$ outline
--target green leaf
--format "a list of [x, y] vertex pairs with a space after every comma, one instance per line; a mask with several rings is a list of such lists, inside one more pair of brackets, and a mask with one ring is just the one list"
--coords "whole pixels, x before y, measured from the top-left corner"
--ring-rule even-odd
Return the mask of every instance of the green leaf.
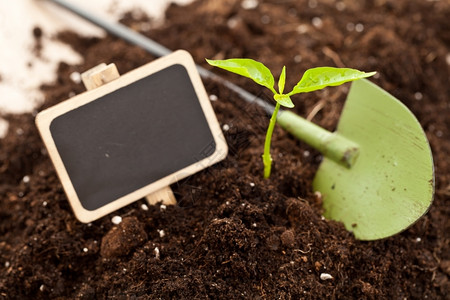
[[317, 68], [313, 68], [306, 71], [301, 79], [298, 83], [288, 95], [290, 96], [295, 94], [314, 91], [319, 90], [325, 87], [330, 86], [337, 86], [342, 84], [346, 82], [353, 81], [359, 79], [368, 77], [373, 76], [377, 72], [372, 72], [368, 73], [362, 72], [355, 69], [345, 68], [319, 67]]
[[283, 94], [284, 89], [285, 85], [286, 75], [286, 68], [284, 65], [283, 68], [279, 78], [278, 84], [279, 94]]
[[285, 107], [290, 108], [294, 107], [294, 105], [289, 95], [281, 94], [275, 94], [274, 97], [275, 101], [281, 105]]
[[276, 94], [274, 87], [274, 78], [272, 74], [268, 68], [263, 64], [254, 60], [250, 59], [245, 59], [237, 58], [239, 59], [215, 60], [206, 60], [210, 65], [221, 68], [226, 70], [237, 74], [251, 79], [257, 83], [268, 88], [275, 94]]

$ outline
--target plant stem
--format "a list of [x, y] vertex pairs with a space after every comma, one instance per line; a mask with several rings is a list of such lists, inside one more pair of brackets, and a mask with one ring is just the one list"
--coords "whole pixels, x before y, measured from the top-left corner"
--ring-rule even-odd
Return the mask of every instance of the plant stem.
[[272, 135], [276, 121], [278, 113], [280, 106], [281, 105], [277, 102], [275, 109], [271, 117], [265, 140], [264, 151], [262, 158], [263, 158], [264, 170], [264, 178], [266, 179], [270, 177], [271, 170], [272, 160], [270, 153], [271, 141]]

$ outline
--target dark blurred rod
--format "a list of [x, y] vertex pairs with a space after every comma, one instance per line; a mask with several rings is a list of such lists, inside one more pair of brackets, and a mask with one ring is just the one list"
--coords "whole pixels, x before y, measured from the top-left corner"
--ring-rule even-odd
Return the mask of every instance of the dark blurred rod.
[[[106, 20], [99, 17], [65, 0], [48, 0], [72, 12], [98, 26], [102, 28], [109, 33], [122, 39], [132, 44], [140, 47], [156, 57], [164, 56], [171, 53], [172, 51], [158, 43], [139, 33], [119, 23]], [[265, 110], [267, 114], [271, 115], [274, 110], [274, 106], [225, 79], [198, 65], [197, 66], [198, 72], [203, 79], [210, 79], [220, 83], [236, 93], [244, 100], [250, 103], [255, 103]]]

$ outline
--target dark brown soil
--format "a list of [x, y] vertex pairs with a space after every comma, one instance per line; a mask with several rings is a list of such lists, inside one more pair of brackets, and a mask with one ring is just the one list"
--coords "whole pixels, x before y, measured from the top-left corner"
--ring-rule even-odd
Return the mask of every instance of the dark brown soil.
[[[6, 116], [10, 121], [8, 136], [0, 141], [0, 298], [11, 299], [129, 299], [450, 299], [449, 203], [450, 193], [450, 105], [449, 100], [450, 6], [447, 1], [410, 1], [406, 0], [378, 1], [262, 1], [256, 9], [245, 10], [238, 0], [214, 1], [197, 1], [188, 7], [170, 6], [164, 26], [144, 33], [172, 49], [187, 49], [199, 64], [205, 65], [204, 58], [248, 57], [260, 60], [279, 73], [285, 64], [288, 72], [288, 86], [293, 86], [305, 69], [321, 65], [346, 66], [380, 73], [373, 81], [399, 98], [413, 111], [426, 131], [434, 154], [436, 173], [436, 196], [430, 211], [413, 226], [401, 234], [381, 241], [363, 242], [356, 240], [341, 224], [321, 218], [321, 200], [312, 193], [311, 182], [320, 160], [320, 155], [279, 128], [275, 129], [273, 144], [274, 168], [271, 180], [263, 180], [260, 156], [268, 118], [257, 108], [247, 104], [225, 88], [212, 82], [205, 82], [206, 90], [219, 98], [212, 103], [221, 124], [230, 126], [225, 135], [231, 151], [226, 160], [173, 186], [180, 205], [168, 207], [158, 205], [142, 209], [143, 199], [91, 224], [82, 224], [75, 219], [34, 125], [34, 116], [30, 114]], [[116, 63], [122, 74], [155, 58], [115, 38], [83, 38], [67, 32], [58, 36], [86, 58], [82, 65], [60, 64], [57, 82], [42, 86], [47, 98], [40, 110], [84, 91], [83, 87], [70, 79], [70, 73], [83, 71], [102, 62]], [[296, 100], [296, 112], [307, 117], [317, 105], [323, 106], [314, 117], [313, 121], [331, 130], [336, 126], [348, 85], [302, 96]], [[253, 93], [268, 98], [259, 87], [248, 80], [219, 72]], [[148, 19], [133, 20], [130, 13], [123, 22], [136, 29], [147, 28]], [[113, 215], [120, 215], [124, 221], [118, 226], [111, 222]], [[329, 273], [333, 279], [321, 280], [321, 273]]]

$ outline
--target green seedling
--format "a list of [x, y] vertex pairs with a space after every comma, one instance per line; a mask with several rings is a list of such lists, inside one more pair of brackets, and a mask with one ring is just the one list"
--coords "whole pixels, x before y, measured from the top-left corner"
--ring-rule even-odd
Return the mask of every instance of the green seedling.
[[[348, 230], [352, 231], [358, 239], [373, 240], [388, 237], [405, 229], [422, 216], [428, 209], [432, 202], [434, 190], [434, 174], [432, 154], [426, 137], [418, 121], [405, 105], [382, 89], [364, 78], [374, 74], [350, 69], [316, 68], [306, 71], [299, 83], [288, 93], [284, 93], [286, 71], [283, 67], [278, 84], [278, 93], [274, 88], [274, 78], [268, 69], [260, 63], [250, 60], [237, 59], [222, 61], [208, 61], [210, 64], [252, 79], [272, 91], [276, 103], [267, 134], [263, 158], [266, 178], [270, 175], [270, 141], [275, 121], [294, 137], [306, 143], [323, 154], [323, 158], [313, 181], [313, 190], [321, 192], [325, 217], [343, 222]], [[280, 106], [293, 107], [291, 96], [300, 93], [318, 90], [328, 86], [337, 85], [354, 80], [350, 89], [335, 132], [330, 132], [302, 118], [291, 111], [280, 109]]]
[[273, 93], [273, 97], [276, 102], [275, 109], [271, 117], [265, 139], [264, 150], [262, 157], [264, 168], [264, 178], [269, 178], [271, 173], [272, 159], [270, 152], [272, 135], [280, 107], [293, 108], [294, 104], [291, 99], [291, 96], [302, 93], [310, 92], [322, 89], [328, 86], [337, 86], [347, 82], [372, 76], [377, 72], [372, 72], [366, 73], [355, 69], [345, 68], [323, 67], [312, 68], [307, 70], [299, 81], [290, 92], [284, 93], [286, 78], [286, 67], [283, 66], [278, 82], [278, 91], [274, 88], [275, 80], [270, 70], [263, 64], [255, 60], [238, 58], [239, 59], [215, 60], [206, 60], [210, 65], [224, 69], [228, 71], [251, 79], [258, 84], [267, 88]]

